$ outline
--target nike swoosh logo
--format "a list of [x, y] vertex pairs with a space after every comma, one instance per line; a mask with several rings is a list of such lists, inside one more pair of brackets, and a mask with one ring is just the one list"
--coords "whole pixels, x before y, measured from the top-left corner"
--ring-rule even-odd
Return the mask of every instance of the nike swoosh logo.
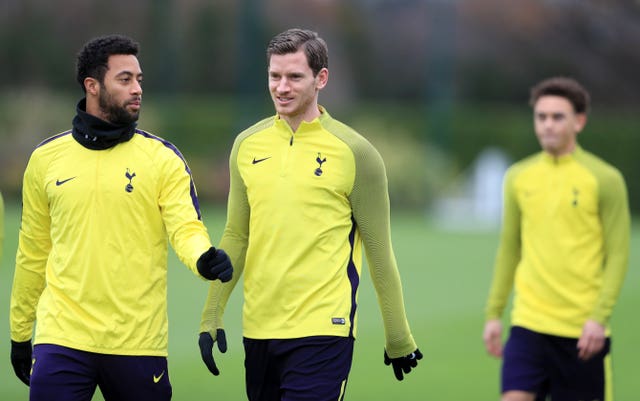
[[256, 159], [254, 156], [254, 160], [253, 158], [252, 164], [256, 164], [271, 158], [272, 157], [261, 158], [263, 159]]
[[61, 181], [60, 180], [56, 180], [56, 186], [59, 186], [77, 177], [72, 177]]
[[153, 379], [154, 383], [158, 383], [164, 375], [165, 373], [165, 371], [163, 371], [159, 376], [153, 375]]

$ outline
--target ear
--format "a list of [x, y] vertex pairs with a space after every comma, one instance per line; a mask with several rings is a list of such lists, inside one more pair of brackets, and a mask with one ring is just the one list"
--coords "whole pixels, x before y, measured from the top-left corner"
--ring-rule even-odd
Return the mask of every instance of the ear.
[[84, 80], [84, 86], [87, 93], [87, 94], [94, 95], [94, 96], [98, 94], [100, 88], [100, 84], [97, 79], [90, 77], [86, 77]]
[[587, 121], [587, 117], [586, 113], [580, 113], [576, 115], [575, 129], [576, 133], [578, 133], [582, 131], [585, 126]]
[[329, 72], [327, 68], [322, 68], [318, 73], [316, 76], [316, 89], [319, 90], [323, 89], [326, 85], [328, 81]]

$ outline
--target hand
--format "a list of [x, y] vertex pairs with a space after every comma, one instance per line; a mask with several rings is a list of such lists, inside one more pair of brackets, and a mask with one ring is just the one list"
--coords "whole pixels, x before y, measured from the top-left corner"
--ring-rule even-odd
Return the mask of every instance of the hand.
[[227, 254], [221, 249], [217, 249], [212, 247], [200, 256], [196, 264], [197, 265], [197, 269], [200, 275], [209, 280], [213, 280], [220, 279], [221, 282], [227, 282], [232, 279], [233, 268], [230, 260]]
[[491, 319], [486, 322], [483, 334], [483, 339], [487, 352], [492, 355], [498, 358], [502, 357], [503, 346], [502, 345], [502, 322], [498, 319]]
[[205, 364], [211, 373], [216, 376], [220, 373], [214, 360], [213, 353], [213, 346], [216, 341], [218, 344], [218, 348], [221, 353], [225, 353], [227, 349], [225, 330], [220, 328], [216, 330], [216, 337], [214, 340], [209, 332], [202, 332], [199, 336], [199, 346], [202, 359]]
[[593, 320], [588, 320], [583, 327], [583, 330], [577, 344], [578, 352], [578, 357], [582, 360], [587, 360], [602, 351], [605, 344], [605, 327], [599, 323]]
[[11, 339], [11, 348], [10, 357], [13, 368], [16, 375], [22, 382], [29, 386], [30, 382], [30, 375], [32, 363], [32, 348], [30, 340], [23, 342], [16, 342]]
[[390, 359], [385, 349], [384, 354], [384, 361], [385, 365], [392, 365], [395, 376], [399, 381], [403, 381], [403, 373], [408, 374], [413, 368], [417, 367], [418, 362], [423, 356], [419, 349], [417, 349], [413, 352], [405, 356], [397, 358], [391, 358]]

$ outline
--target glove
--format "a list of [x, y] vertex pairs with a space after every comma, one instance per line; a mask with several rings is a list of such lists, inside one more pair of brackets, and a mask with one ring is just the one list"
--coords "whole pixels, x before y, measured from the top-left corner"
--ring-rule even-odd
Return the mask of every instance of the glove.
[[30, 381], [30, 375], [32, 363], [32, 348], [30, 340], [23, 342], [16, 342], [11, 339], [11, 348], [10, 357], [12, 366], [17, 377], [29, 387]]
[[226, 282], [232, 279], [233, 268], [230, 260], [227, 254], [221, 249], [217, 249], [212, 247], [200, 256], [196, 264], [197, 265], [197, 269], [200, 275], [209, 280], [213, 280], [220, 279], [221, 282]]
[[404, 377], [403, 378], [403, 373], [408, 374], [413, 368], [417, 367], [418, 362], [423, 356], [419, 349], [417, 349], [409, 355], [397, 358], [391, 358], [390, 359], [385, 349], [384, 356], [384, 361], [385, 365], [392, 365], [395, 376], [397, 380], [402, 381]]
[[224, 329], [219, 328], [216, 332], [216, 339], [213, 339], [209, 332], [202, 332], [199, 336], [199, 346], [202, 359], [209, 370], [214, 376], [218, 376], [220, 372], [219, 371], [214, 360], [213, 353], [213, 346], [216, 341], [218, 344], [218, 348], [222, 354], [227, 351], [227, 346], [226, 337]]

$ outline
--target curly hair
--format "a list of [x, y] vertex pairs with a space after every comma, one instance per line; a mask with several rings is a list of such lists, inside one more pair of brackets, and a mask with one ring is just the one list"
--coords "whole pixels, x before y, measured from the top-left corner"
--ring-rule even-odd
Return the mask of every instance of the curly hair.
[[296, 52], [302, 47], [304, 47], [304, 51], [309, 65], [315, 77], [322, 68], [328, 68], [328, 48], [325, 41], [314, 31], [296, 28], [293, 28], [280, 33], [272, 38], [267, 47], [267, 62], [269, 63], [272, 55], [282, 55]]
[[86, 92], [84, 85], [85, 78], [90, 77], [97, 79], [102, 84], [106, 72], [108, 68], [108, 60], [111, 55], [131, 55], [138, 56], [139, 44], [126, 36], [115, 34], [95, 38], [86, 43], [77, 55], [76, 74], [76, 78], [82, 89]]
[[575, 112], [579, 114], [585, 114], [589, 111], [590, 105], [590, 96], [587, 90], [579, 83], [575, 79], [566, 77], [553, 77], [544, 80], [532, 87], [530, 93], [530, 105], [533, 107], [539, 98], [543, 96], [559, 96], [568, 100], [572, 105]]

